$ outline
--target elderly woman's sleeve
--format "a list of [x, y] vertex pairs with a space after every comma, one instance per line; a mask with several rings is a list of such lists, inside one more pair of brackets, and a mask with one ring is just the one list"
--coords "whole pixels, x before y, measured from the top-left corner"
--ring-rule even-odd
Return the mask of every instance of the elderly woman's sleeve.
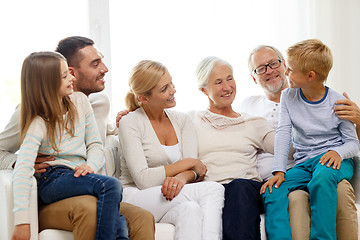
[[269, 153], [274, 154], [274, 149], [275, 135], [275, 131], [265, 119], [259, 119], [257, 125], [257, 133], [259, 134], [261, 149], [265, 150], [264, 151]]
[[188, 114], [184, 114], [182, 119], [183, 123], [181, 131], [182, 136], [182, 144], [183, 152], [182, 150], [183, 158], [198, 158], [198, 148], [197, 139], [196, 135], [195, 128], [191, 119]]

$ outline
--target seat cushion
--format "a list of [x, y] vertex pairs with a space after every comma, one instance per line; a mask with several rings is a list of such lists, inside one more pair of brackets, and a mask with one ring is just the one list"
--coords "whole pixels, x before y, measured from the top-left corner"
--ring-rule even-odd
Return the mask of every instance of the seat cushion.
[[[60, 230], [52, 229], [46, 229], [42, 231], [41, 231], [39, 235], [39, 240], [74, 240], [72, 232]], [[175, 228], [172, 224], [160, 223], [156, 223], [155, 226], [155, 239], [158, 240], [173, 240], [175, 236]]]

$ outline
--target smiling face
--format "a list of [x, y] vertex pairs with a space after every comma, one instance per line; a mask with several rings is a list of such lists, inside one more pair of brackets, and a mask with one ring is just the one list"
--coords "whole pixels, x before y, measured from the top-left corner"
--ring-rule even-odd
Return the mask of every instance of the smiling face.
[[[272, 69], [268, 66], [265, 73], [259, 75], [255, 73], [252, 73], [252, 76], [255, 82], [261, 86], [265, 91], [271, 94], [280, 94], [282, 90], [288, 87], [287, 80], [285, 74], [286, 67], [284, 62], [284, 60], [278, 68]], [[254, 69], [259, 68], [257, 67], [263, 66], [280, 59], [276, 52], [272, 49], [266, 47], [259, 50], [253, 54], [252, 59], [252, 65]]]
[[73, 93], [73, 86], [74, 76], [72, 76], [69, 72], [68, 66], [66, 62], [67, 61], [62, 60], [60, 61], [61, 69], [61, 84], [59, 90], [59, 94], [60, 98], [67, 96]]
[[230, 107], [234, 100], [236, 95], [236, 85], [233, 76], [233, 72], [228, 66], [224, 65], [218, 65], [217, 63], [214, 67], [209, 77], [208, 83], [207, 83], [206, 87], [201, 89], [204, 94], [208, 96], [210, 105], [210, 111], [216, 112], [215, 109], [226, 108]]
[[168, 71], [165, 71], [164, 75], [161, 78], [154, 88], [151, 90], [151, 94], [143, 97], [147, 100], [143, 103], [148, 107], [153, 109], [162, 110], [167, 108], [171, 108], [176, 106], [176, 103], [174, 95], [176, 92], [174, 84], [172, 82], [172, 78]]
[[87, 96], [92, 93], [101, 92], [105, 87], [105, 82], [104, 77], [108, 70], [108, 69], [102, 60], [103, 56], [94, 46], [90, 45], [83, 48], [79, 50], [79, 54], [81, 54], [81, 60], [78, 67], [70, 67], [71, 72], [75, 76], [76, 80], [74, 83], [74, 90], [83, 92]]
[[293, 61], [289, 60], [288, 63], [288, 67], [286, 71], [286, 75], [287, 75], [289, 79], [289, 83], [291, 88], [297, 88], [306, 87], [309, 83], [307, 76], [309, 76], [307, 74], [301, 71], [297, 64]]

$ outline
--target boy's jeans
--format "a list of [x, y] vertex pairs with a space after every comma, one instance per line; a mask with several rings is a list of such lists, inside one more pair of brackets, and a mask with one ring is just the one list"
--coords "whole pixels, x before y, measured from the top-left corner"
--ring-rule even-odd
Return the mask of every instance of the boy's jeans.
[[39, 195], [42, 201], [47, 204], [67, 198], [80, 195], [91, 195], [98, 198], [97, 205], [97, 220], [96, 239], [128, 239], [128, 230], [125, 218], [119, 213], [119, 206], [122, 199], [122, 185], [118, 179], [96, 174], [88, 174], [84, 176], [74, 177], [75, 171], [65, 166], [52, 166], [47, 168], [46, 172], [42, 174], [38, 182], [38, 187]]
[[308, 190], [310, 194], [311, 222], [311, 228], [310, 239], [336, 240], [336, 217], [337, 195], [337, 184], [343, 179], [350, 180], [353, 174], [353, 161], [350, 159], [344, 159], [339, 170], [335, 170], [331, 167], [323, 166], [319, 163], [320, 159], [323, 154], [321, 154], [295, 166], [286, 173], [284, 182], [277, 189], [273, 186], [271, 195], [267, 189], [263, 196], [265, 212], [265, 221], [268, 240], [281, 239], [287, 240], [291, 239], [291, 233], [288, 209], [288, 194], [292, 191], [299, 189]]

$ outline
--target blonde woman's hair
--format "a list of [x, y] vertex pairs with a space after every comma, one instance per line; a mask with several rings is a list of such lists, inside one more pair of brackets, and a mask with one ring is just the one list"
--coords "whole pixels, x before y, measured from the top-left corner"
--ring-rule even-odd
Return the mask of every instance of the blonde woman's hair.
[[129, 80], [129, 89], [130, 89], [125, 98], [125, 103], [126, 107], [129, 111], [133, 111], [140, 107], [141, 103], [139, 102], [138, 97], [140, 95], [151, 96], [151, 91], [157, 84], [160, 80], [163, 75], [168, 71], [166, 67], [161, 63], [149, 60], [141, 61], [132, 69]]
[[196, 70], [196, 74], [198, 85], [198, 89], [201, 90], [201, 89], [206, 87], [208, 83], [210, 75], [212, 71], [216, 65], [227, 66], [233, 73], [233, 69], [231, 65], [226, 61], [215, 56], [209, 56], [201, 61], [198, 66]]
[[[47, 132], [47, 136], [54, 151], [58, 152], [56, 140], [61, 141], [61, 135], [64, 129], [72, 136], [74, 136], [74, 131], [75, 119], [77, 115], [77, 111], [75, 105], [73, 104], [68, 96], [63, 97], [61, 104], [59, 101], [59, 89], [61, 85], [62, 78], [61, 71], [61, 61], [66, 61], [64, 57], [59, 53], [53, 52], [34, 52], [25, 59], [22, 66], [21, 77], [21, 102], [20, 125], [21, 134], [20, 143], [21, 144], [32, 121], [38, 116], [42, 118], [45, 122]], [[64, 121], [61, 105], [63, 104], [67, 113], [67, 117]], [[57, 132], [59, 135], [59, 139], [56, 138]]]
[[308, 39], [310, 40], [305, 40], [295, 44], [288, 48], [287, 51], [288, 61], [292, 61], [299, 67], [302, 72], [306, 73], [311, 71], [315, 72], [320, 80], [325, 81], [333, 65], [333, 57], [330, 49], [318, 39]]

